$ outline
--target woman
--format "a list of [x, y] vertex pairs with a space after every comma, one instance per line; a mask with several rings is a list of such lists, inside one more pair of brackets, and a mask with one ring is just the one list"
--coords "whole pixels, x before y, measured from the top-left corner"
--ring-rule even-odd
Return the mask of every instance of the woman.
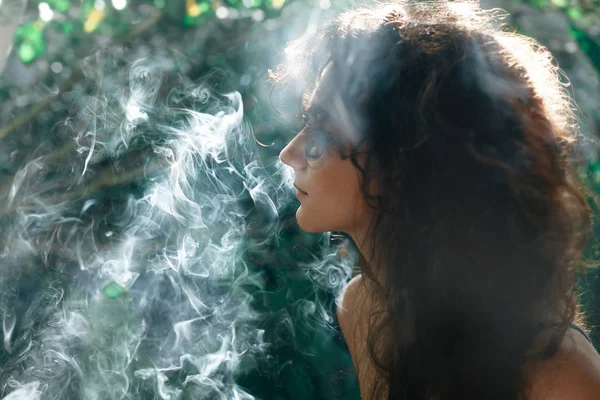
[[585, 197], [593, 198], [574, 172], [576, 127], [569, 100], [548, 51], [529, 38], [499, 29], [496, 11], [482, 11], [475, 2], [400, 2], [348, 10], [314, 34], [308, 34], [286, 46], [286, 62], [270, 75], [279, 86], [292, 89], [302, 107], [305, 126], [281, 152], [280, 161], [293, 168], [300, 205], [296, 215], [299, 226], [307, 232], [339, 231], [348, 235], [359, 249], [361, 274], [349, 283], [338, 309], [338, 318], [353, 359], [364, 399], [600, 399], [600, 357], [580, 327], [583, 323], [574, 291], [574, 276], [590, 234], [592, 216]]

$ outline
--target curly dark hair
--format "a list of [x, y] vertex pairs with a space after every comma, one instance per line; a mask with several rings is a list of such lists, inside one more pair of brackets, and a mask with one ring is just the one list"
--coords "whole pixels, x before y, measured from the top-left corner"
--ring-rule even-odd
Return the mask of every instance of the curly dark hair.
[[[303, 110], [307, 109], [323, 69], [331, 64], [335, 83], [332, 101], [344, 110], [343, 127], [353, 134], [337, 150], [360, 170], [363, 195], [375, 212], [369, 228], [370, 244], [360, 258], [361, 273], [378, 288], [370, 293], [385, 309], [369, 326], [368, 351], [380, 374], [371, 398], [408, 399], [519, 399], [525, 397], [524, 364], [552, 358], [573, 321], [585, 327], [574, 284], [578, 267], [596, 265], [582, 256], [590, 238], [593, 215], [588, 201], [598, 202], [592, 191], [578, 178], [577, 169], [583, 162], [577, 147], [579, 133], [571, 99], [552, 55], [534, 40], [510, 30], [500, 23], [507, 14], [501, 10], [482, 10], [475, 1], [395, 2], [361, 7], [344, 12], [313, 33], [287, 44], [284, 63], [269, 72], [275, 87], [287, 88]], [[541, 333], [548, 334], [540, 351], [531, 351]], [[367, 262], [382, 254], [377, 275]], [[359, 148], [368, 155], [364, 168], [356, 161]], [[374, 179], [382, 189], [374, 195], [369, 189]]]

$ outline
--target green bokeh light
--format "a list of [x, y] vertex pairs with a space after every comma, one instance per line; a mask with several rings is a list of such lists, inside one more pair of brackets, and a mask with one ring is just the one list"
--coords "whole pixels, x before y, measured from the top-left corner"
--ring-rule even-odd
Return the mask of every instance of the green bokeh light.
[[36, 57], [36, 53], [34, 47], [31, 43], [25, 42], [26, 43], [22, 43], [19, 47], [18, 54], [22, 62], [26, 64], [32, 62]]
[[559, 8], [566, 8], [569, 4], [569, 0], [551, 0], [552, 4]]
[[577, 20], [581, 19], [582, 15], [582, 13], [580, 9], [576, 8], [569, 8], [567, 11], [567, 15], [573, 20]]
[[71, 4], [70, 0], [46, 0], [45, 2], [49, 4], [52, 9], [62, 13], [66, 13], [69, 9]]
[[127, 292], [127, 289], [115, 282], [112, 282], [105, 286], [103, 290], [105, 295], [110, 298], [116, 298], [122, 295]]

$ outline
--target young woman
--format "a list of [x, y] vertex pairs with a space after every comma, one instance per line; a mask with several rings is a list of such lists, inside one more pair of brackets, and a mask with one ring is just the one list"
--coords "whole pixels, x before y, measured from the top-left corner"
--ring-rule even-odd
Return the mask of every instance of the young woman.
[[470, 2], [397, 2], [347, 11], [313, 34], [308, 34], [286, 46], [286, 62], [270, 74], [277, 84], [292, 89], [302, 107], [305, 126], [282, 151], [279, 159], [294, 170], [300, 204], [296, 215], [299, 226], [307, 232], [340, 231], [350, 236], [360, 252], [360, 274], [348, 284], [337, 315], [354, 362], [364, 399], [574, 399], [585, 400], [600, 399], [600, 357], [581, 328], [583, 322], [574, 291], [574, 276], [590, 234], [592, 217], [587, 201], [594, 196], [576, 177], [576, 125], [570, 102], [550, 54], [533, 40], [500, 28], [498, 11], [484, 11]]

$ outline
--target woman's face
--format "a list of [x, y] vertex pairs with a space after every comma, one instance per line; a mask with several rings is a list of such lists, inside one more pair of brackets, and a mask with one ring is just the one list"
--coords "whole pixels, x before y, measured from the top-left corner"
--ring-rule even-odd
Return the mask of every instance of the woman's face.
[[[344, 134], [337, 124], [330, 122], [339, 118], [340, 113], [333, 109], [334, 101], [324, 101], [331, 87], [331, 68], [327, 67], [323, 73], [311, 102], [309, 114], [315, 114], [319, 116], [292, 139], [280, 154], [281, 162], [293, 168], [295, 175], [294, 185], [306, 193], [297, 193], [300, 203], [296, 216], [300, 228], [308, 232], [342, 231], [354, 237], [366, 228], [370, 212], [360, 188], [360, 171], [355, 167], [350, 159], [342, 159], [337, 149], [330, 145], [331, 141], [343, 142]], [[334, 118], [322, 118], [325, 114]], [[363, 162], [359, 155], [359, 165]]]

